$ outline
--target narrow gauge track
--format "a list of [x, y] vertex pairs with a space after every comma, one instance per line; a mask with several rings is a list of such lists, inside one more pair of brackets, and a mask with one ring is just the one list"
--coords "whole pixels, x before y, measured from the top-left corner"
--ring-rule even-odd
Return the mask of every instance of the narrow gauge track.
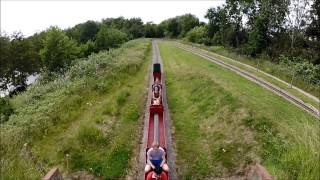
[[297, 106], [302, 109], [319, 119], [320, 119], [320, 111], [319, 109], [317, 110], [311, 107], [298, 98], [292, 95], [278, 87], [275, 86], [255, 76], [250, 73], [244, 71], [232, 65], [228, 64], [210, 56], [193, 49], [181, 46], [182, 45], [176, 44], [176, 48], [177, 47], [193, 54], [197, 55], [201, 57], [217, 64], [237, 73], [238, 74], [258, 84], [275, 93], [278, 95], [283, 97]]
[[160, 76], [162, 87], [162, 99], [161, 108], [157, 107], [155, 108], [150, 104], [152, 100], [152, 89], [151, 87], [155, 80], [155, 73], [150, 72], [148, 90], [148, 97], [146, 102], [144, 118], [143, 132], [143, 136], [141, 141], [139, 159], [139, 170], [138, 174], [137, 179], [144, 179], [149, 175], [144, 173], [144, 168], [146, 164], [146, 149], [150, 148], [153, 141], [155, 141], [159, 143], [161, 147], [165, 147], [166, 149], [167, 163], [170, 170], [168, 175], [170, 180], [176, 180], [175, 163], [175, 156], [174, 149], [172, 144], [171, 131], [170, 129], [171, 125], [171, 120], [166, 97], [166, 93], [165, 78], [164, 73], [163, 66], [160, 55], [156, 40], [152, 40], [152, 49], [153, 53], [152, 58], [152, 65], [150, 69], [154, 68], [154, 64], [159, 64], [161, 68]]

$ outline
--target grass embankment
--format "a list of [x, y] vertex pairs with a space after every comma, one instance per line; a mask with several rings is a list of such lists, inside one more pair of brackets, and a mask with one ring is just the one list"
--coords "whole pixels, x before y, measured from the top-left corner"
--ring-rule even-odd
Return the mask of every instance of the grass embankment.
[[[289, 87], [289, 86], [283, 83], [260, 72], [261, 70], [282, 80], [290, 84], [292, 79], [292, 73], [289, 71], [284, 71], [283, 67], [269, 60], [261, 59], [263, 58], [257, 59], [251, 58], [246, 56], [242, 56], [235, 53], [221, 46], [212, 46], [210, 47], [202, 45], [191, 43], [183, 42], [183, 43], [195, 46], [209, 51], [208, 55], [209, 55], [222, 61], [226, 62], [251, 73], [285, 90], [298, 97], [305, 102], [310, 104], [316, 108], [319, 108], [319, 104], [313, 99], [303, 94], [297, 90]], [[294, 78], [293, 85], [309, 93], [318, 98], [320, 98], [320, 87], [313, 85], [309, 85], [307, 81], [300, 79]], [[254, 69], [247, 67], [236, 62], [240, 62], [244, 64], [249, 65], [256, 69], [257, 63], [259, 60], [258, 72]]]
[[319, 150], [320, 146], [319, 137], [319, 120], [278, 96], [254, 83], [236, 74], [202, 58], [177, 48], [171, 42], [163, 42], [159, 44], [162, 59], [163, 59], [167, 78], [168, 100], [175, 132], [175, 136], [177, 148], [177, 163], [179, 179], [203, 179], [211, 177], [218, 177], [241, 176], [245, 171], [245, 167], [252, 162], [259, 162], [266, 167], [271, 174], [279, 179], [319, 179]]
[[143, 108], [145, 86], [151, 55], [151, 41], [146, 39], [141, 39], [129, 42], [117, 49], [92, 55], [86, 60], [81, 61], [72, 67], [65, 75], [50, 82], [34, 85], [26, 92], [12, 99], [11, 103], [15, 106], [14, 114], [10, 116], [9, 121], [1, 125], [1, 179], [39, 179], [42, 175], [36, 169], [36, 165], [29, 159], [20, 154], [24, 143], [28, 143], [33, 155], [47, 170], [53, 166], [58, 166], [66, 174], [82, 170], [107, 179], [117, 179], [125, 176], [129, 166], [132, 153], [139, 141], [139, 116]]

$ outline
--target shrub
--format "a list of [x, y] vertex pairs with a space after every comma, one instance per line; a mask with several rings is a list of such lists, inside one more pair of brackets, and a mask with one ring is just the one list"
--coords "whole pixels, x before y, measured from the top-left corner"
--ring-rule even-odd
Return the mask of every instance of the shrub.
[[108, 50], [111, 48], [116, 48], [120, 46], [120, 45], [128, 40], [127, 34], [121, 31], [116, 29], [108, 28], [107, 26], [103, 26], [97, 34], [95, 44], [97, 49], [100, 50]]
[[279, 58], [279, 63], [282, 69], [288, 71], [288, 70], [295, 74], [296, 77], [303, 79], [303, 80], [308, 82], [308, 84], [319, 86], [320, 84], [320, 65], [315, 65], [311, 63], [304, 59], [293, 57], [295, 58], [290, 59], [289, 57], [282, 55]]
[[189, 31], [186, 35], [187, 40], [191, 42], [203, 44], [204, 42], [204, 44], [208, 44], [209, 42], [209, 38], [207, 36], [207, 27], [205, 26], [198, 26], [200, 27], [196, 27]]
[[40, 51], [41, 60], [42, 60], [46, 69], [50, 71], [59, 72], [67, 66], [71, 64], [71, 60], [72, 60], [76, 58], [80, 55], [80, 50], [77, 46], [76, 42], [68, 37], [63, 31], [56, 27], [51, 27], [46, 33], [43, 44], [45, 46]]
[[8, 120], [9, 116], [13, 113], [13, 110], [8, 100], [8, 98], [0, 98], [0, 124]]

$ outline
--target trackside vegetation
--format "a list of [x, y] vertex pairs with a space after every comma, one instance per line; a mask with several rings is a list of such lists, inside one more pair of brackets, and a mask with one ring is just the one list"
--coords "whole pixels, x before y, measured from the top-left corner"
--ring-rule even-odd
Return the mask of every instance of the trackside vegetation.
[[133, 150], [138, 147], [140, 124], [139, 118], [143, 108], [146, 77], [151, 57], [151, 43], [149, 39], [138, 39], [127, 42], [119, 48], [90, 55], [88, 58], [78, 60], [63, 74], [57, 75], [53, 80], [41, 79], [35, 84], [29, 87], [26, 92], [12, 98], [9, 102], [13, 111], [8, 120], [1, 124], [0, 130], [1, 134], [0, 164], [1, 170], [1, 179], [40, 179], [43, 175], [40, 170], [47, 171], [54, 166], [58, 166], [66, 178], [73, 173], [82, 171], [106, 179], [117, 179], [125, 177], [130, 164]]
[[178, 48], [171, 42], [160, 42], [159, 46], [166, 73], [167, 81], [168, 101], [174, 128], [174, 134], [177, 150], [176, 164], [179, 179], [203, 179], [231, 177], [235, 179], [241, 179], [250, 163], [259, 162], [277, 179], [319, 179], [319, 155], [320, 143], [319, 120], [293, 105], [282, 98], [246, 79], [234, 73], [193, 54], [184, 51]]

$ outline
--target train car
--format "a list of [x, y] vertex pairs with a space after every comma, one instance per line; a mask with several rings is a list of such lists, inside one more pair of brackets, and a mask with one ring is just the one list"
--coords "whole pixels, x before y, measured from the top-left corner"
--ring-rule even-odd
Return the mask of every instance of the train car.
[[[152, 88], [152, 96], [149, 109], [150, 113], [149, 120], [148, 132], [146, 149], [145, 153], [146, 161], [145, 163], [147, 164], [147, 153], [150, 148], [152, 148], [152, 143], [157, 142], [161, 148], [165, 151], [166, 161], [167, 159], [166, 147], [165, 132], [165, 121], [163, 101], [162, 92], [162, 86], [163, 86], [161, 74], [161, 66], [159, 63], [155, 63], [154, 65], [153, 63], [153, 84], [151, 88]], [[168, 172], [164, 171], [160, 172], [156, 172], [156, 170], [149, 170], [151, 171], [145, 173], [145, 180], [167, 180], [169, 179]], [[157, 92], [159, 96], [155, 97], [154, 96], [156, 90], [160, 90], [161, 91]]]

